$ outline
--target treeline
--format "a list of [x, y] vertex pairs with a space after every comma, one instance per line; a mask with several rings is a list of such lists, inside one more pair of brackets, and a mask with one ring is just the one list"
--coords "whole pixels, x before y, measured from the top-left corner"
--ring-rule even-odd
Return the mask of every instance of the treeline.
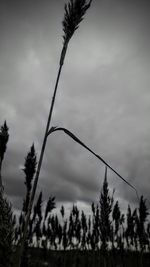
[[[29, 266], [27, 262], [29, 251], [33, 247], [42, 249], [47, 253], [52, 250], [58, 251], [62, 250], [67, 251], [71, 250], [88, 252], [89, 251], [100, 251], [104, 255], [111, 251], [118, 251], [122, 256], [125, 251], [130, 251], [139, 252], [142, 267], [142, 258], [144, 252], [150, 253], [150, 223], [148, 220], [148, 210], [145, 198], [141, 195], [138, 207], [132, 210], [129, 204], [125, 214], [123, 214], [120, 208], [119, 202], [114, 200], [114, 194], [111, 195], [109, 190], [107, 178], [107, 169], [106, 167], [104, 180], [102, 188], [100, 192], [99, 200], [97, 204], [91, 203], [91, 215], [87, 216], [84, 211], [80, 211], [76, 205], [73, 205], [69, 215], [66, 216], [66, 212], [63, 205], [58, 213], [51, 212], [56, 208], [55, 197], [50, 197], [45, 205], [43, 205], [42, 196], [42, 191], [39, 195], [33, 209], [28, 226], [28, 232], [25, 244], [24, 255], [22, 261], [22, 266]], [[0, 202], [0, 208], [1, 212], [0, 217], [0, 252], [1, 262], [4, 260], [3, 255], [8, 253], [10, 258], [10, 254], [15, 255], [15, 250], [19, 247], [24, 227], [26, 215], [28, 210], [29, 201], [37, 163], [36, 154], [34, 146], [33, 144], [25, 159], [23, 170], [25, 177], [24, 183], [26, 188], [26, 194], [23, 200], [22, 207], [19, 218], [17, 220], [12, 213], [10, 205], [4, 196], [4, 190], [2, 184], [1, 171], [0, 174], [1, 179]], [[6, 150], [7, 144], [9, 137], [7, 124], [5, 122], [0, 131], [0, 168], [2, 164]], [[6, 257], [4, 262], [0, 266], [6, 266]]]

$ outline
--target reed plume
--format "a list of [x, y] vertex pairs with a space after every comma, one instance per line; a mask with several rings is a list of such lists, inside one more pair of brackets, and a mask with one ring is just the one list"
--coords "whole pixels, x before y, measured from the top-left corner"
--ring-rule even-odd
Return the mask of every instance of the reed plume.
[[74, 1], [72, 0], [67, 4], [65, 4], [65, 13], [63, 22], [62, 22], [64, 34], [63, 39], [64, 37], [64, 42], [66, 42], [70, 40], [76, 30], [79, 26], [80, 22], [83, 20], [83, 16], [84, 16], [87, 10], [90, 6], [92, 1], [90, 1], [87, 5], [86, 0], [78, 0]]
[[63, 47], [60, 59], [60, 65], [63, 65], [65, 56], [67, 49], [68, 44], [75, 31], [77, 30], [81, 21], [82, 21], [87, 10], [91, 5], [92, 0], [90, 0], [87, 4], [87, 1], [85, 0], [70, 0], [70, 3], [69, 1], [67, 5], [66, 3], [64, 8], [65, 10], [64, 18], [62, 22], [63, 30], [64, 33], [63, 38], [64, 40]]
[[63, 27], [64, 34], [63, 37], [64, 41], [62, 50], [61, 52], [59, 66], [55, 85], [52, 100], [50, 106], [47, 122], [44, 136], [40, 155], [38, 163], [32, 190], [28, 208], [28, 210], [25, 223], [23, 235], [21, 240], [19, 257], [18, 260], [18, 267], [22, 266], [21, 265], [21, 260], [23, 253], [24, 246], [27, 234], [27, 230], [29, 222], [33, 204], [37, 186], [40, 173], [44, 154], [47, 141], [48, 134], [50, 127], [53, 110], [57, 91], [58, 86], [61, 73], [64, 62], [65, 57], [69, 41], [73, 35], [75, 31], [79, 26], [80, 22], [83, 20], [83, 16], [84, 16], [88, 8], [90, 7], [92, 0], [90, 0], [87, 4], [87, 0], [70, 0], [67, 5], [66, 3], [65, 6], [65, 10], [64, 19], [62, 23]]

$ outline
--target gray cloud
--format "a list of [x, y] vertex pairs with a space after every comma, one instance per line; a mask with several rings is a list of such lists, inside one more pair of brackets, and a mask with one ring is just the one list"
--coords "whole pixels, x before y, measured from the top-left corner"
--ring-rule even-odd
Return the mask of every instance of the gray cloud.
[[[149, 119], [150, 109], [150, 96], [149, 87], [150, 83], [149, 28], [150, 24], [149, 13], [150, 5], [148, 1], [108, 1], [93, 1], [93, 5], [86, 15], [85, 19], [71, 41], [69, 47], [59, 87], [53, 118], [53, 124], [67, 127], [104, 158], [126, 178], [136, 186], [140, 194], [149, 195], [149, 182], [150, 139], [149, 135], [150, 129]], [[39, 155], [48, 109], [48, 105], [51, 99], [62, 43], [62, 37], [61, 23], [63, 16], [63, 9], [64, 1], [12, 1], [0, 2], [0, 32], [1, 36], [0, 49], [0, 122], [6, 119], [10, 128], [10, 139], [4, 164], [3, 173], [7, 193], [11, 198], [15, 206], [20, 207], [21, 199], [25, 192], [23, 172], [20, 170], [30, 146], [34, 141], [38, 155]], [[62, 133], [58, 133], [49, 137], [40, 180], [38, 190], [43, 190], [45, 199], [51, 194], [55, 195], [58, 201], [67, 203], [79, 201], [86, 204], [97, 199], [102, 184], [104, 173], [104, 166], [96, 160], [86, 151]], [[116, 188], [116, 195], [122, 203], [126, 202], [136, 203], [136, 197], [133, 191], [116, 178], [110, 171], [109, 174], [110, 188]]]

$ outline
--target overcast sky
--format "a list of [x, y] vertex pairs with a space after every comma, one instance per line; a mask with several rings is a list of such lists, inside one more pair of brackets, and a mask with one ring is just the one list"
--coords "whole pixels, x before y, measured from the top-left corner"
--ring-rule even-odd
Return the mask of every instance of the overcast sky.
[[[150, 87], [150, 6], [149, 1], [129, 0], [93, 0], [92, 6], [88, 11], [83, 21], [70, 42], [58, 90], [53, 116], [52, 125], [62, 126], [69, 129], [101, 156], [138, 189], [139, 195], [144, 194], [145, 198], [150, 198]], [[54, 87], [62, 44], [62, 27], [61, 23], [63, 19], [65, 1], [57, 0], [1, 0], [0, 6], [0, 125], [6, 118], [10, 131], [10, 138], [3, 168], [3, 179], [6, 191], [16, 209], [20, 207], [25, 193], [24, 174], [21, 169], [28, 151], [34, 141], [38, 157], [40, 150], [50, 103]], [[38, 192], [42, 190], [46, 200], [50, 195], [54, 195], [59, 204], [64, 203], [68, 204], [77, 203], [86, 209], [91, 202], [97, 200], [101, 189], [104, 175], [104, 165], [68, 137], [62, 132], [58, 132], [49, 137], [38, 187]], [[137, 200], [133, 190], [117, 178], [114, 174], [108, 171], [108, 180], [111, 189], [116, 188], [115, 196], [123, 204], [128, 203], [135, 204]]]

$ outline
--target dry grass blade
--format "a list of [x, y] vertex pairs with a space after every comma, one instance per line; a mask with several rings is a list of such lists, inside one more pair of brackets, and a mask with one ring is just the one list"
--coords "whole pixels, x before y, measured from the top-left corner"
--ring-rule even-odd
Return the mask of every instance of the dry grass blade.
[[64, 36], [63, 35], [64, 41], [65, 43], [69, 41], [77, 28], [78, 28], [81, 21], [82, 21], [85, 14], [88, 8], [90, 7], [92, 0], [90, 0], [87, 4], [87, 1], [85, 0], [69, 0], [71, 1], [67, 4], [65, 4], [65, 13], [63, 23], [62, 21], [63, 26]]
[[124, 178], [113, 168], [100, 156], [97, 154], [86, 145], [70, 131], [65, 128], [61, 127], [51, 127], [51, 128], [48, 132], [47, 136], [56, 131], [63, 131], [75, 141], [78, 143], [90, 152], [102, 162], [112, 171], [123, 181], [135, 191], [138, 201], [139, 201], [139, 198], [137, 190], [133, 185]]

